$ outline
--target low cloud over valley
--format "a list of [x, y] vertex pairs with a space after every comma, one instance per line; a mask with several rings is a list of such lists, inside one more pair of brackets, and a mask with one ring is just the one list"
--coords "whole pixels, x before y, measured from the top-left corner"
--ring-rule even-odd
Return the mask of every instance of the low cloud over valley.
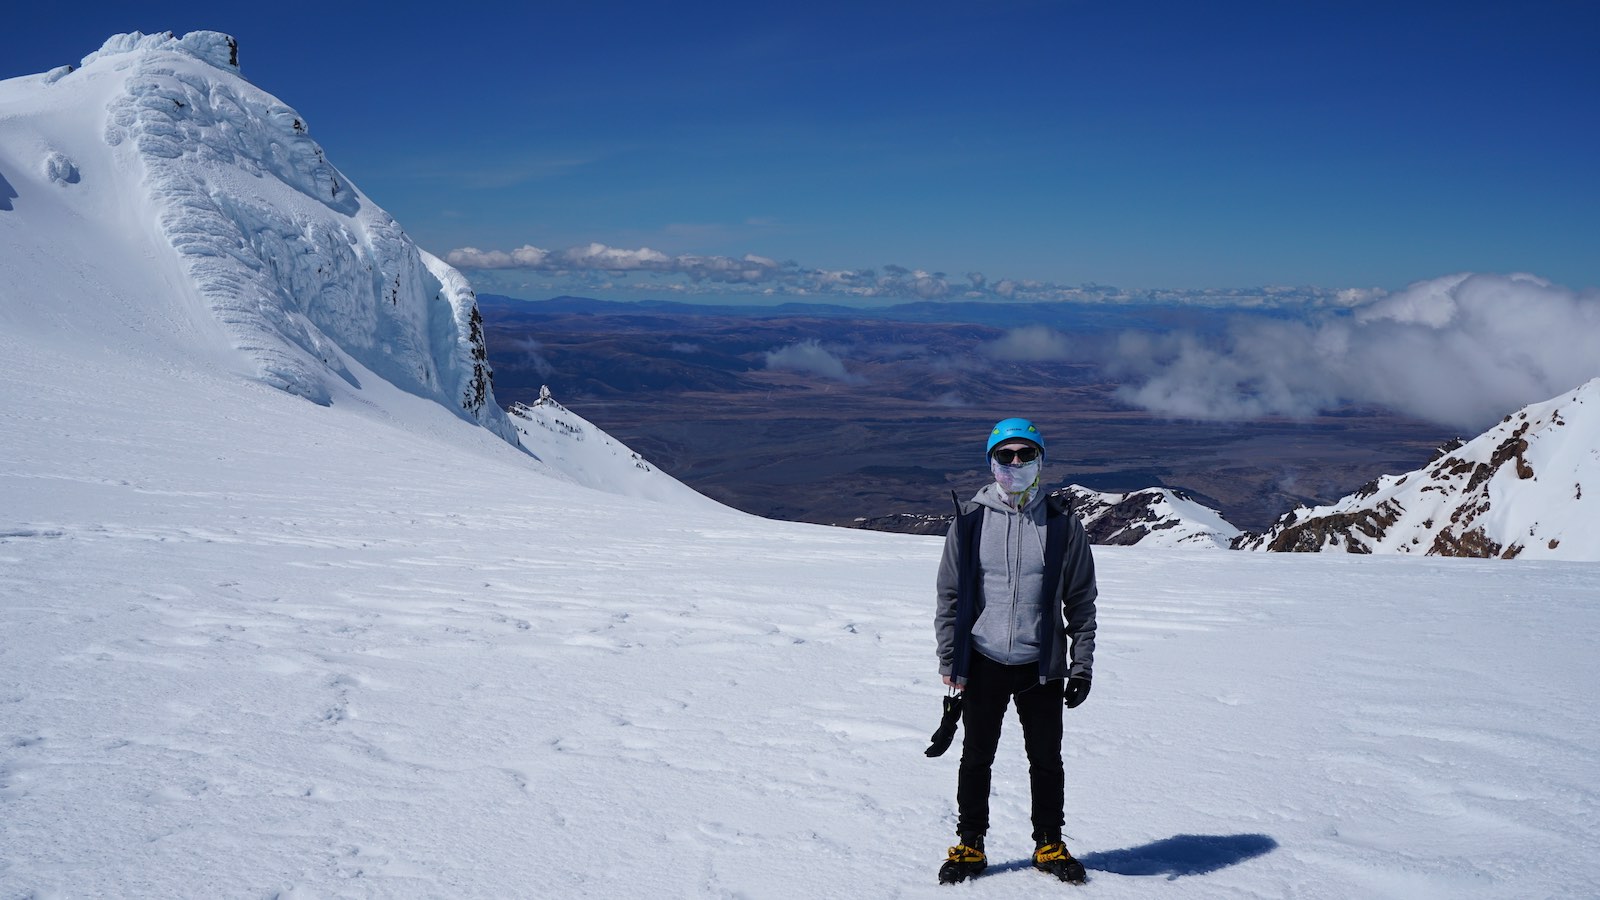
[[1392, 295], [1369, 297], [1344, 310], [1316, 310], [1302, 317], [1238, 316], [1220, 334], [1204, 335], [1192, 330], [1126, 332], [1118, 338], [1103, 362], [1111, 376], [1125, 382], [1120, 395], [1131, 404], [1175, 418], [1248, 420], [1268, 416], [1308, 417], [1349, 403], [1382, 406], [1412, 416], [1466, 430], [1478, 429], [1528, 403], [1549, 398], [1600, 374], [1600, 293], [1575, 292], [1526, 275], [1456, 275], [1420, 283]]
[[766, 368], [771, 369], [804, 372], [843, 382], [853, 382], [859, 380], [847, 370], [842, 359], [824, 347], [816, 340], [807, 340], [785, 346], [765, 354]]

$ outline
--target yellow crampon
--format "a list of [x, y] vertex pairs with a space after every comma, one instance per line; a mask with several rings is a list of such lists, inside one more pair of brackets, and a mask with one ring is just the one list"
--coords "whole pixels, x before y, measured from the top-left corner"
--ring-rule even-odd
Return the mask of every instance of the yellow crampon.
[[1047, 863], [1058, 860], [1072, 859], [1073, 858], [1062, 842], [1053, 842], [1041, 845], [1036, 850], [1034, 856], [1034, 863]]
[[1082, 864], [1071, 856], [1064, 844], [1058, 841], [1041, 843], [1034, 852], [1033, 864], [1036, 869], [1052, 875], [1065, 882], [1080, 884], [1085, 882], [1087, 878], [1086, 870]]
[[982, 850], [962, 844], [950, 848], [948, 852], [948, 862], [971, 863], [986, 862], [986, 857]]
[[987, 867], [987, 861], [982, 848], [961, 843], [949, 849], [947, 861], [941, 866], [939, 873], [939, 881], [945, 884], [956, 883], [982, 874]]

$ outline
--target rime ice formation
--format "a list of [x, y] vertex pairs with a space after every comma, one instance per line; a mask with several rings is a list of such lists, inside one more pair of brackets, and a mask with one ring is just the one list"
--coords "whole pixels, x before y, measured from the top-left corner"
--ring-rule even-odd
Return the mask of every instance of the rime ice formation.
[[1425, 468], [1401, 475], [1385, 475], [1331, 505], [1292, 510], [1261, 535], [1245, 535], [1234, 543], [1241, 549], [1281, 551], [1343, 550], [1352, 553], [1403, 553], [1475, 557], [1554, 557], [1600, 561], [1600, 473], [1600, 379], [1595, 379], [1561, 396], [1523, 408], [1469, 443], [1448, 445]]
[[[328, 162], [301, 115], [239, 75], [236, 43], [227, 35], [203, 31], [186, 34], [117, 34], [75, 68], [66, 67], [0, 84], [12, 127], [33, 131], [40, 146], [38, 169], [47, 183], [97, 194], [122, 221], [107, 233], [145, 255], [175, 252], [184, 283], [172, 286], [213, 314], [232, 350], [244, 353], [244, 370], [284, 390], [327, 405], [338, 382], [360, 391], [366, 372], [416, 395], [436, 401], [515, 443], [516, 432], [494, 399], [475, 296], [460, 273], [415, 246], [398, 224]], [[138, 297], [142, 303], [182, 305], [185, 297]], [[0, 160], [0, 175], [17, 172]]]

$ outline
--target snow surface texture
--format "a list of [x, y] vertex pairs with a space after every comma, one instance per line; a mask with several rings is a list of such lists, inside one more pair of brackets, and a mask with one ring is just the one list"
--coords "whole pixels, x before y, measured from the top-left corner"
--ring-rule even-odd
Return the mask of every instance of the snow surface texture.
[[1123, 493], [1099, 492], [1073, 483], [1058, 491], [1071, 497], [1074, 511], [1083, 522], [1092, 542], [1099, 545], [1163, 547], [1217, 549], [1227, 548], [1240, 531], [1224, 519], [1219, 512], [1167, 488], [1152, 488]]
[[[143, 349], [150, 337], [107, 329], [68, 345], [0, 331], [0, 870], [0, 897], [948, 897], [933, 878], [953, 830], [957, 755], [922, 757], [940, 707], [930, 615], [941, 539], [765, 521], [713, 506], [625, 500], [543, 475], [538, 462], [437, 405], [376, 383], [374, 403], [318, 407], [202, 364], [180, 365]], [[1600, 722], [1592, 713], [1592, 652], [1600, 633], [1592, 564], [1296, 554], [1192, 553], [1100, 547], [1100, 648], [1093, 696], [1067, 715], [1068, 843], [1088, 866], [1095, 897], [1505, 898], [1590, 896], [1600, 823]], [[1013, 722], [1003, 739], [995, 780], [993, 871], [962, 896], [1020, 898], [1063, 889], [1028, 869], [1027, 767]]]
[[1600, 378], [1561, 396], [1523, 408], [1475, 439], [1446, 452], [1420, 470], [1397, 476], [1386, 475], [1332, 505], [1293, 510], [1264, 534], [1248, 536], [1238, 544], [1245, 549], [1313, 551], [1342, 549], [1354, 553], [1400, 553], [1509, 558], [1525, 556], [1600, 561], [1600, 402]]
[[0, 87], [5, 108], [20, 113], [7, 127], [26, 127], [65, 147], [45, 153], [47, 178], [69, 184], [81, 177], [70, 156], [100, 155], [101, 144], [114, 149], [93, 191], [143, 201], [125, 211], [135, 234], [155, 226], [149, 239], [176, 250], [187, 285], [223, 325], [228, 342], [247, 355], [264, 381], [319, 403], [331, 402], [330, 384], [335, 378], [359, 389], [350, 360], [409, 392], [435, 400], [513, 441], [516, 433], [494, 400], [474, 294], [463, 277], [413, 244], [394, 220], [351, 185], [326, 159], [297, 112], [239, 77], [233, 39], [214, 32], [193, 32], [179, 39], [169, 34], [115, 36], [71, 73], [9, 80]]

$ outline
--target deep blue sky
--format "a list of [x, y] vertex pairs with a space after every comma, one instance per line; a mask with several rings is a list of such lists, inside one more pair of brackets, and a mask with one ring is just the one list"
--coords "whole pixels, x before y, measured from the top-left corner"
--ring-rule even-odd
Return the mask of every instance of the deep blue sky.
[[438, 255], [457, 247], [559, 249], [590, 242], [678, 254], [760, 255], [819, 269], [885, 267], [1130, 287], [1203, 288], [1274, 284], [1390, 288], [1455, 271], [1528, 271], [1577, 289], [1600, 284], [1600, 4], [1581, 2], [1465, 3], [1345, 2], [865, 2], [785, 5], [668, 3], [234, 4], [203, 2], [23, 4], [8, 13], [0, 77], [27, 74], [79, 59], [115, 31], [216, 29], [238, 36], [243, 74], [301, 111], [337, 166]]

